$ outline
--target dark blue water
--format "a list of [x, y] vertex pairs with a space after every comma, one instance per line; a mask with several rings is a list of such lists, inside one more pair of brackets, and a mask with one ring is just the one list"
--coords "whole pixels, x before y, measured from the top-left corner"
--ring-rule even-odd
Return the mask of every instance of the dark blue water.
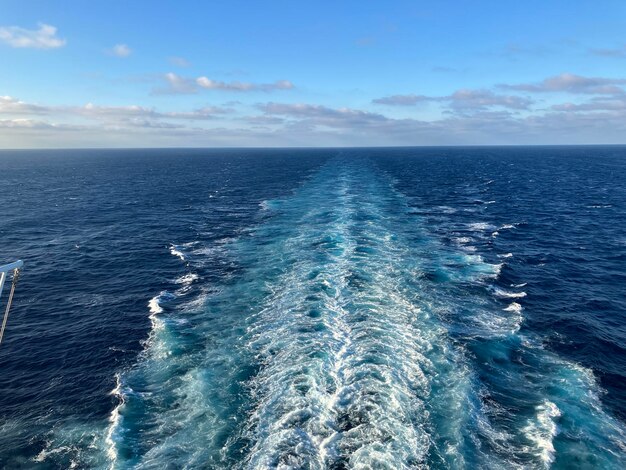
[[626, 457], [626, 147], [521, 147], [315, 150], [177, 150], [0, 152], [0, 263], [22, 258], [25, 263], [7, 333], [0, 350], [0, 462], [9, 468], [625, 468]]

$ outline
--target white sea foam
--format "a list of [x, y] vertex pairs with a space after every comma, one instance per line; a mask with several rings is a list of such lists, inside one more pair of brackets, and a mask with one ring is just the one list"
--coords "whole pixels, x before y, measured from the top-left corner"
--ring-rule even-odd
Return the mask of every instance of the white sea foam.
[[186, 255], [181, 251], [181, 247], [177, 245], [172, 244], [171, 246], [170, 244], [170, 253], [174, 256], [180, 257], [179, 258], [183, 261], [187, 260], [186, 259]]
[[159, 303], [161, 299], [161, 294], [159, 294], [151, 299], [148, 303], [148, 305], [151, 314], [158, 314], [163, 312], [163, 310]]
[[523, 430], [527, 439], [534, 443], [535, 448], [533, 453], [537, 455], [546, 466], [549, 466], [554, 460], [555, 449], [552, 441], [558, 432], [558, 427], [556, 421], [561, 415], [559, 408], [553, 403], [547, 400], [536, 407], [537, 415], [532, 419], [530, 419], [527, 425]]
[[[320, 268], [319, 262], [302, 255], [303, 262], [290, 265], [273, 285], [272, 294], [252, 321], [249, 346], [263, 366], [249, 384], [257, 401], [249, 423], [253, 444], [248, 453], [247, 468], [264, 469], [283, 461], [283, 468], [326, 468], [338, 463], [337, 458], [349, 456], [351, 468], [402, 468], [404, 461], [424, 462], [430, 444], [423, 423], [427, 414], [420, 397], [427, 395], [428, 380], [423, 371], [433, 367], [423, 353], [433, 348], [425, 336], [430, 332], [412, 326], [421, 313], [401, 292], [397, 284], [399, 256], [395, 233], [382, 229], [375, 205], [350, 205], [350, 195], [338, 188], [340, 207], [336, 210], [334, 225], [326, 226], [327, 234], [319, 235], [309, 226], [298, 228], [283, 247], [301, 255], [311, 245], [332, 238], [332, 261]], [[348, 225], [356, 210], [365, 210], [370, 218], [362, 238], [353, 236]], [[354, 258], [364, 259], [360, 244], [364, 239], [375, 246], [376, 256], [368, 255], [367, 262], [355, 267]], [[307, 220], [326, 219], [325, 211], [313, 205]], [[315, 293], [314, 316], [307, 314], [313, 306], [303, 303], [307, 293]]]
[[495, 295], [500, 298], [522, 298], [526, 296], [526, 292], [514, 292], [508, 291], [498, 288], [494, 288], [493, 290]]
[[457, 246], [461, 249], [466, 252], [473, 252], [477, 251], [477, 247], [467, 244], [474, 241], [475, 240], [470, 237], [456, 237], [458, 238], [453, 238], [453, 240]]
[[274, 200], [264, 200], [259, 203], [259, 207], [260, 207], [262, 211], [274, 211], [278, 209], [279, 209], [282, 204], [282, 201], [277, 199], [272, 199]]
[[501, 226], [497, 229], [500, 230], [514, 229], [516, 228], [515, 225], [511, 224], [505, 224]]
[[467, 225], [468, 230], [473, 231], [479, 232], [482, 231], [486, 231], [495, 229], [495, 226], [485, 222], [477, 222], [475, 223], [471, 223]]
[[512, 302], [510, 305], [503, 309], [504, 311], [517, 313], [521, 313], [522, 309], [522, 307], [520, 304], [516, 302]]
[[112, 467], [115, 466], [118, 456], [117, 448], [115, 440], [115, 435], [121, 425], [122, 418], [120, 412], [120, 410], [123, 406], [125, 402], [125, 396], [122, 390], [122, 382], [119, 374], [115, 374], [116, 382], [116, 387], [109, 393], [117, 398], [118, 403], [109, 416], [109, 425], [106, 432], [105, 441], [107, 449], [107, 455], [111, 463]]
[[177, 284], [188, 285], [194, 282], [194, 281], [198, 279], [198, 275], [194, 273], [188, 273], [186, 274], [181, 276], [174, 281]]
[[507, 253], [503, 254], [499, 254], [498, 257], [505, 259], [507, 259], [513, 257], [513, 254], [511, 253]]
[[504, 265], [504, 263], [500, 263], [492, 264], [487, 263], [485, 264], [489, 267], [490, 273], [490, 277], [494, 278], [498, 278], [501, 272]]

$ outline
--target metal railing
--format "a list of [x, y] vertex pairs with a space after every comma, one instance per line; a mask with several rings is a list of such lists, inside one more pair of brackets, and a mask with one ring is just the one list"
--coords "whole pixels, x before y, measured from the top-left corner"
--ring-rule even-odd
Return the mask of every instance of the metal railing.
[[2, 340], [6, 326], [16, 286], [20, 271], [23, 266], [23, 261], [19, 260], [6, 265], [0, 266], [0, 300], [1, 298], [5, 282], [10, 272], [13, 272], [12, 284], [4, 315], [0, 332], [0, 344]]

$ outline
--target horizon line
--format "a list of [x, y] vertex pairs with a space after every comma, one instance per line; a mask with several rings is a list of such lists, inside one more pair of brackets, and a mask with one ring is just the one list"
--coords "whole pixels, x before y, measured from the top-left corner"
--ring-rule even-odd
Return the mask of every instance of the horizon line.
[[0, 152], [23, 151], [64, 151], [99, 150], [319, 150], [382, 149], [440, 148], [512, 148], [537, 147], [625, 147], [626, 143], [595, 143], [591, 144], [460, 144], [438, 145], [404, 145], [386, 146], [382, 145], [364, 146], [257, 146], [227, 146], [185, 147], [168, 146], [158, 147], [42, 147], [20, 148], [0, 148]]

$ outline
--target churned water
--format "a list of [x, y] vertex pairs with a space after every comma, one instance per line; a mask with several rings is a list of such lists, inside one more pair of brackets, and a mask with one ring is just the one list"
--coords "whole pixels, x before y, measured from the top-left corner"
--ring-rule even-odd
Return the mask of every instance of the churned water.
[[121, 468], [298, 469], [625, 468], [626, 462], [626, 157], [625, 147], [524, 147], [515, 148], [463, 148], [279, 150], [156, 150], [0, 152], [2, 261], [26, 260], [5, 342], [0, 349], [0, 459], [6, 468]]

